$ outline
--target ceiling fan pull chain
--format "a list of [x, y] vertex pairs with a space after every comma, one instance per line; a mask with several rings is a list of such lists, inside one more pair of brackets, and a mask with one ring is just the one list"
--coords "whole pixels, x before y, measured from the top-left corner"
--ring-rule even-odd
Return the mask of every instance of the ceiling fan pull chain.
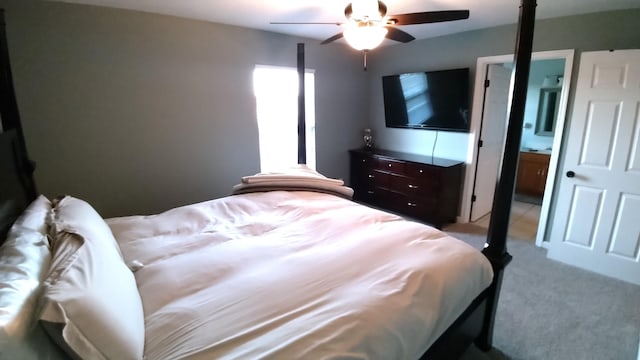
[[364, 71], [367, 71], [367, 56], [368, 50], [363, 50], [364, 56]]

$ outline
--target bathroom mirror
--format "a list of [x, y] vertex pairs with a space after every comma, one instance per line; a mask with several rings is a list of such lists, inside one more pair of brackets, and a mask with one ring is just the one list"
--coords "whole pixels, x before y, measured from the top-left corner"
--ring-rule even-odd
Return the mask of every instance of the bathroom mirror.
[[539, 136], [554, 136], [555, 123], [557, 116], [561, 91], [562, 87], [556, 87], [554, 88], [541, 88], [539, 102], [537, 118], [536, 123], [535, 134]]

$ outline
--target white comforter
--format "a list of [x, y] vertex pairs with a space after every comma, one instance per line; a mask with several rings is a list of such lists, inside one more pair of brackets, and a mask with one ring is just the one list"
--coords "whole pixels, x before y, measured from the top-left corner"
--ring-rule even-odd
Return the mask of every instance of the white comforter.
[[107, 220], [121, 246], [126, 261], [133, 268], [139, 268], [135, 273], [145, 312], [145, 359], [193, 359], [407, 359], [418, 358], [479, 293], [490, 284], [492, 272], [489, 262], [476, 249], [435, 229], [331, 195], [309, 192], [274, 191], [233, 196], [174, 209], [158, 215], [116, 218]]

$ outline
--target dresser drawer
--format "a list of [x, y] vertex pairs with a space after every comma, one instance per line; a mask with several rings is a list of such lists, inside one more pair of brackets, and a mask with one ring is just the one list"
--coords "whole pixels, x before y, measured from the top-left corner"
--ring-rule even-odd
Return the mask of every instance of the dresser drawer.
[[375, 169], [377, 161], [376, 157], [368, 156], [369, 155], [354, 153], [356, 154], [352, 154], [351, 160], [351, 164], [352, 168], [356, 169], [359, 171], [366, 171], [370, 169], [372, 170]]
[[393, 200], [393, 207], [397, 211], [419, 219], [429, 218], [437, 214], [437, 199], [433, 199], [418, 197], [402, 196], [399, 193]]
[[404, 176], [394, 176], [392, 182], [392, 188], [405, 194], [413, 196], [433, 197], [437, 197], [437, 195], [440, 190], [440, 182], [435, 178], [429, 179], [431, 178], [412, 178]]
[[386, 158], [378, 158], [377, 161], [376, 167], [378, 170], [392, 172], [398, 174], [405, 174], [405, 170], [406, 164], [403, 162], [390, 159]]
[[407, 176], [418, 179], [424, 180], [428, 180], [432, 182], [439, 182], [442, 172], [440, 169], [429, 166], [418, 164], [413, 164], [407, 168]]
[[427, 204], [423, 203], [417, 203], [407, 202], [405, 209], [399, 210], [408, 215], [417, 219], [429, 219], [428, 221], [432, 224], [438, 226], [434, 220], [438, 217], [438, 212], [432, 202]]
[[377, 200], [379, 197], [378, 191], [375, 187], [370, 187], [366, 188], [359, 189], [354, 193], [356, 199], [359, 200], [369, 203], [373, 204], [377, 202]]
[[376, 187], [390, 187], [392, 183], [393, 175], [385, 172], [377, 171], [369, 171], [367, 174], [367, 180], [369, 185]]

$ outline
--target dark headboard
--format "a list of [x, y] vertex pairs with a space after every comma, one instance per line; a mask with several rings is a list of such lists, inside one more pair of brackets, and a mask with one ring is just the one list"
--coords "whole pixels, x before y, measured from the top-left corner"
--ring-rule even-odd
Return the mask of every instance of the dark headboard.
[[5, 30], [4, 11], [0, 8], [0, 244], [5, 241], [6, 233], [11, 225], [29, 203], [35, 199], [37, 195], [33, 178], [34, 163], [29, 159], [23, 134], [14, 89]]
[[13, 222], [16, 219], [35, 197], [27, 185], [31, 176], [29, 168], [29, 163], [21, 151], [16, 131], [13, 129], [0, 133], [0, 244], [4, 241], [6, 233]]

